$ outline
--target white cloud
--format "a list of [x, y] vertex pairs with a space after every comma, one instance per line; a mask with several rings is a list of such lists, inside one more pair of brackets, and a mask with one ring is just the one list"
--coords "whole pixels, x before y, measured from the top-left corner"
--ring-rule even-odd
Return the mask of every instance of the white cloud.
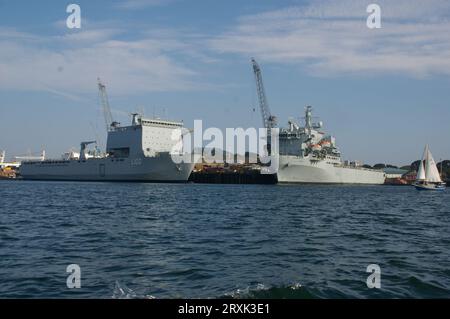
[[125, 9], [134, 10], [144, 8], [144, 7], [161, 6], [167, 5], [175, 1], [176, 0], [128, 0], [124, 1], [120, 1], [122, 2], [116, 6], [120, 9]]
[[65, 35], [58, 38], [63, 40], [69, 44], [73, 44], [80, 45], [80, 43], [96, 43], [109, 40], [114, 36], [120, 33], [120, 29], [95, 29], [79, 32], [68, 33]]
[[335, 1], [321, 0], [306, 5], [294, 7], [242, 17], [238, 20], [238, 24], [227, 32], [210, 40], [210, 47], [215, 51], [223, 53], [236, 53], [278, 63], [305, 64], [313, 75], [327, 75], [344, 72], [353, 73], [397, 73], [421, 77], [433, 74], [450, 74], [450, 23], [448, 19], [450, 8], [450, 2], [442, 0], [420, 1], [407, 0], [389, 1], [373, 1], [381, 5], [382, 12], [382, 29], [371, 30], [366, 27], [366, 3], [354, 0]]
[[[126, 30], [116, 29], [114, 23], [87, 23], [83, 29], [57, 36], [42, 36], [22, 32], [16, 29], [0, 27], [0, 89], [41, 90], [74, 94], [94, 91], [97, 77], [104, 79], [111, 91], [117, 94], [150, 91], [189, 90], [211, 86], [194, 69], [194, 65], [200, 69], [207, 63], [216, 63], [219, 56], [210, 52], [240, 54], [246, 59], [253, 56], [264, 61], [296, 65], [305, 65], [311, 74], [325, 76], [346, 73], [368, 74], [377, 73], [395, 73], [418, 77], [440, 74], [450, 74], [450, 2], [438, 0], [423, 2], [410, 0], [378, 1], [382, 9], [382, 30], [369, 30], [366, 26], [367, 14], [363, 2], [354, 0], [333, 1], [321, 0], [305, 5], [240, 17], [235, 25], [222, 34], [210, 37], [192, 30], [187, 31], [162, 29], [140, 30], [138, 34], [133, 34], [133, 40], [123, 40]], [[148, 4], [157, 2], [144, 1]]]
[[134, 41], [117, 40], [118, 31], [113, 29], [96, 29], [67, 34], [63, 36], [40, 37], [19, 32], [14, 29], [0, 29], [0, 89], [39, 90], [59, 92], [67, 92], [67, 94], [94, 92], [97, 77], [103, 78], [112, 92], [117, 94], [137, 92], [181, 90], [190, 90], [198, 87], [195, 83], [196, 72], [180, 64], [171, 55], [177, 53], [185, 48], [194, 50], [190, 45], [173, 38], [160, 39], [148, 37]]

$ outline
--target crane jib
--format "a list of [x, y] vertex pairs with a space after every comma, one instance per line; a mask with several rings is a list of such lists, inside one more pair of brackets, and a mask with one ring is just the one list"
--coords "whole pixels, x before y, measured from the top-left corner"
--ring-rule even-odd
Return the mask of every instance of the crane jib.
[[255, 59], [252, 59], [252, 63], [255, 77], [257, 92], [261, 113], [263, 119], [263, 123], [264, 127], [269, 129], [276, 127], [277, 123], [276, 122], [276, 117], [271, 114], [269, 106], [267, 100], [264, 87], [262, 76], [261, 69]]

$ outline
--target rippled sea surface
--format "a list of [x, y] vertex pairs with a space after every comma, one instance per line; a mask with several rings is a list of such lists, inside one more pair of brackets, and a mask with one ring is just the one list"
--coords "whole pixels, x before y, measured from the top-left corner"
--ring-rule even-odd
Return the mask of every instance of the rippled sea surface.
[[[450, 297], [450, 193], [417, 192], [413, 187], [368, 186], [243, 185], [94, 183], [3, 181], [0, 185], [0, 297], [51, 298], [220, 298], [412, 298]], [[70, 263], [81, 266], [81, 289], [68, 289], [66, 268]], [[368, 264], [378, 264], [381, 268], [381, 289], [369, 289], [366, 284]]]

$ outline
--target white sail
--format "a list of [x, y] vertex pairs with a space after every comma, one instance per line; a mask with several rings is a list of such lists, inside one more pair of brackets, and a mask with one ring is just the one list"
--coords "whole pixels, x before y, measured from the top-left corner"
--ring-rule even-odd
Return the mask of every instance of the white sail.
[[426, 145], [423, 153], [422, 158], [419, 164], [419, 167], [416, 179], [416, 181], [425, 181], [426, 177], [425, 170], [425, 162], [427, 158], [428, 150], [428, 145]]
[[422, 181], [426, 179], [426, 177], [425, 173], [423, 160], [421, 160], [419, 164], [419, 167], [416, 180], [418, 181]]
[[426, 157], [425, 170], [426, 181], [429, 182], [434, 182], [438, 183], [442, 182], [439, 171], [438, 172], [437, 166], [429, 149], [427, 147], [427, 153]]

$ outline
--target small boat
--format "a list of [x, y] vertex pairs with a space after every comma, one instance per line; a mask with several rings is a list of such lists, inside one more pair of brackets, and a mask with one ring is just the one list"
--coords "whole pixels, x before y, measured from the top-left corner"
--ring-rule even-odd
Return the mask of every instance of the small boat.
[[413, 184], [417, 190], [445, 190], [446, 184], [442, 180], [436, 164], [427, 144], [422, 159], [419, 164], [419, 167], [416, 180]]

